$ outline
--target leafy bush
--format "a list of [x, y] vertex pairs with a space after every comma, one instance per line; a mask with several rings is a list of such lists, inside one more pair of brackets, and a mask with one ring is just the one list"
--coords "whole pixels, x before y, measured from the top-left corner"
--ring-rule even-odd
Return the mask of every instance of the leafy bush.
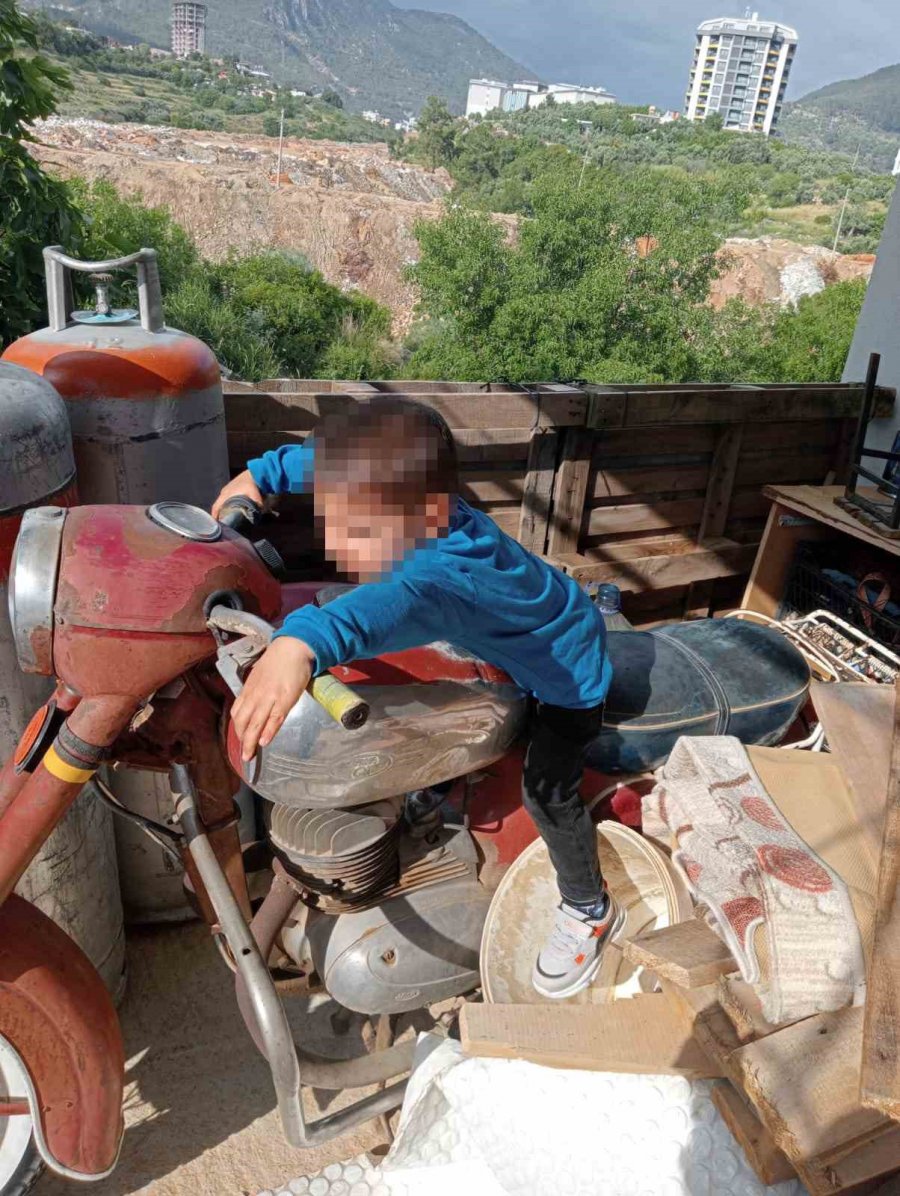
[[71, 244], [79, 235], [80, 217], [63, 184], [47, 175], [27, 150], [27, 143], [33, 139], [28, 129], [29, 122], [53, 113], [57, 95], [70, 87], [67, 73], [36, 52], [38, 45], [38, 28], [33, 20], [18, 10], [14, 0], [0, 0], [0, 196], [2, 200], [2, 224], [0, 228], [0, 347], [24, 333], [40, 319], [45, 309], [44, 276], [42, 246], [56, 242]]

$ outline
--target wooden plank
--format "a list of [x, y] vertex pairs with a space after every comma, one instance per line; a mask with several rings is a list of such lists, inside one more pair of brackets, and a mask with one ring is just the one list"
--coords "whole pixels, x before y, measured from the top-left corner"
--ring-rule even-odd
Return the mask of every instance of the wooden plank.
[[861, 1099], [866, 1106], [900, 1121], [900, 966], [900, 686], [896, 690], [892, 750], [879, 863], [875, 928], [868, 966], [860, 1088]]
[[672, 456], [681, 454], [703, 456], [709, 456], [714, 448], [717, 430], [713, 425], [672, 425], [674, 426], [647, 428], [638, 439], [631, 430], [603, 430], [595, 432], [594, 449], [594, 464], [601, 467], [619, 458], [623, 458], [635, 464], [655, 459], [664, 461]]
[[[559, 557], [551, 557], [552, 562], [580, 581], [612, 582], [624, 591], [673, 588], [694, 582], [712, 580], [728, 576], [739, 576], [748, 572], [755, 557], [755, 545], [741, 545], [726, 539], [708, 542], [701, 550], [677, 553], [658, 552], [636, 557], [633, 553], [643, 551], [639, 545], [607, 545], [593, 551], [598, 556], [609, 556], [606, 560], [580, 554], [565, 554]], [[628, 549], [628, 555], [615, 555], [616, 548]]]
[[644, 495], [648, 493], [659, 494], [674, 494], [686, 491], [702, 492], [706, 490], [709, 474], [709, 462], [691, 457], [687, 462], [679, 463], [677, 457], [672, 459], [673, 463], [664, 465], [646, 465], [635, 467], [618, 467], [610, 464], [596, 470], [589, 497], [592, 506], [595, 500]]
[[724, 973], [736, 971], [737, 966], [729, 950], [718, 936], [707, 926], [696, 918], [623, 941], [622, 947], [625, 958], [636, 966], [645, 968], [659, 977], [683, 988], [697, 988], [711, 983]]
[[[560, 394], [535, 392], [448, 394], [419, 395], [417, 399], [440, 413], [451, 428], [528, 428], [582, 425], [587, 401], [579, 394], [569, 391]], [[232, 431], [269, 430], [308, 430], [319, 416], [341, 407], [351, 411], [356, 400], [352, 394], [315, 393], [265, 394], [258, 392], [225, 395], [226, 424]]]
[[[584, 390], [590, 400], [588, 418], [594, 427], [637, 427], [656, 424], [689, 423], [791, 422], [857, 417], [862, 405], [863, 387], [855, 383], [839, 387], [800, 386], [789, 388], [724, 388], [718, 392], [710, 389], [638, 391], [633, 388], [618, 396], [608, 388], [586, 386]], [[892, 408], [893, 394], [888, 388], [880, 392], [876, 405], [879, 413], [889, 415]]]
[[586, 428], [571, 429], [565, 433], [555, 480], [548, 541], [548, 553], [553, 554], [577, 551], [579, 542], [591, 467], [591, 456], [593, 445], [592, 435]]
[[823, 485], [832, 465], [833, 453], [827, 450], [810, 453], [798, 451], [783, 453], [774, 452], [743, 458], [737, 466], [735, 484], [739, 486], [751, 485], [800, 484]]
[[526, 472], [523, 487], [520, 521], [517, 538], [522, 545], [533, 552], [542, 554], [546, 551], [557, 460], [560, 444], [560, 432], [547, 430], [537, 430], [532, 434]]
[[741, 1083], [779, 1147], [808, 1174], [825, 1184], [829, 1160], [847, 1156], [852, 1149], [885, 1131], [891, 1126], [881, 1114], [861, 1106], [858, 1093], [863, 1027], [863, 1009], [849, 1008], [832, 1013], [822, 1013], [789, 1026], [763, 1039], [737, 1048], [729, 1062], [739, 1073]]
[[464, 1004], [460, 1017], [461, 1042], [466, 1055], [525, 1059], [548, 1066], [636, 1074], [672, 1074], [695, 1078], [710, 1078], [719, 1074], [683, 1027], [682, 1020], [671, 999], [663, 994], [645, 994], [601, 1006]]
[[893, 555], [900, 555], [900, 542], [894, 541], [871, 530], [836, 505], [835, 498], [843, 496], [843, 486], [823, 486], [799, 485], [795, 486], [767, 486], [764, 491], [766, 497], [779, 503], [793, 512], [810, 518], [836, 531], [842, 532]]
[[751, 454], [761, 450], [783, 451], [789, 446], [805, 451], [818, 452], [827, 449], [833, 449], [840, 439], [842, 427], [853, 426], [852, 421], [828, 419], [819, 421], [787, 421], [772, 423], [749, 424], [745, 426], [743, 448], [746, 453]]
[[863, 829], [874, 861], [880, 856], [884, 826], [894, 720], [894, 691], [890, 686], [848, 682], [828, 683], [813, 682], [811, 693], [816, 712], [823, 726], [832, 757], [841, 769], [856, 808], [857, 820]]
[[[705, 501], [701, 498], [682, 499], [599, 506], [590, 511], [587, 522], [587, 535], [591, 537], [671, 528], [699, 526]], [[553, 546], [550, 550], [553, 554], [573, 549]]]
[[711, 537], [722, 537], [727, 522], [743, 438], [744, 424], [736, 424], [721, 429], [713, 455], [705, 504], [701, 520], [699, 537], [702, 542]]
[[762, 1009], [762, 1003], [756, 988], [738, 976], [732, 975], [724, 975], [719, 977], [717, 994], [720, 1006], [728, 1017], [742, 1043], [753, 1041], [775, 1032], [792, 1022], [774, 1025], [766, 1019]]
[[713, 1103], [742, 1149], [749, 1164], [763, 1184], [771, 1185], [796, 1178], [796, 1171], [786, 1156], [777, 1146], [771, 1136], [735, 1088], [726, 1081], [718, 1081], [713, 1084], [711, 1094]]

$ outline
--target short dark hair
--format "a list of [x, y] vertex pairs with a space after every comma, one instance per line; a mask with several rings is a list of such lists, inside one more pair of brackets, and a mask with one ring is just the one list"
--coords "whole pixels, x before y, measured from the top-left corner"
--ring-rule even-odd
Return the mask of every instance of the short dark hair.
[[384, 492], [411, 494], [455, 494], [458, 489], [458, 466], [453, 438], [447, 423], [439, 413], [421, 402], [395, 396], [377, 396], [327, 414], [317, 421], [313, 431], [317, 478], [352, 486], [365, 485]]

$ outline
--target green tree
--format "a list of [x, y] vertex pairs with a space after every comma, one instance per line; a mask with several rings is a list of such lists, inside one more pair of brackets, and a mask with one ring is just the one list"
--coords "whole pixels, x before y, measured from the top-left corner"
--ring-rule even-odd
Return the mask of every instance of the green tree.
[[863, 278], [833, 284], [815, 295], [802, 298], [795, 308], [783, 309], [775, 319], [772, 344], [773, 366], [778, 376], [775, 380], [798, 382], [840, 381], [847, 358], [854, 331], [864, 300], [867, 284]]
[[344, 103], [342, 98], [336, 90], [328, 88], [321, 93], [320, 99], [324, 103], [339, 110], [344, 108]]
[[38, 38], [35, 23], [18, 9], [14, 0], [0, 0], [0, 196], [2, 200], [2, 222], [0, 231], [0, 346], [24, 333], [40, 320], [44, 309], [44, 279], [42, 246], [53, 243], [71, 244], [78, 232], [79, 218], [62, 183], [49, 177], [28, 151], [27, 142], [34, 140], [27, 127], [30, 121], [49, 116], [55, 109], [57, 95], [70, 87], [67, 73], [37, 52]]
[[456, 156], [456, 121], [445, 103], [436, 96], [430, 96], [424, 104], [417, 121], [418, 136], [416, 144], [416, 152], [434, 169], [442, 165], [447, 166]]
[[583, 181], [575, 170], [566, 177], [540, 180], [532, 194], [533, 218], [522, 223], [514, 241], [492, 217], [456, 206], [440, 221], [417, 225], [421, 259], [409, 272], [420, 288], [420, 316], [433, 322], [432, 334], [422, 337], [406, 368], [421, 375], [510, 380], [591, 378], [599, 381], [678, 380], [696, 378], [700, 363], [697, 336], [721, 238], [721, 224], [746, 202], [740, 193], [661, 174], [650, 188], [637, 174], [616, 171], [586, 172]]

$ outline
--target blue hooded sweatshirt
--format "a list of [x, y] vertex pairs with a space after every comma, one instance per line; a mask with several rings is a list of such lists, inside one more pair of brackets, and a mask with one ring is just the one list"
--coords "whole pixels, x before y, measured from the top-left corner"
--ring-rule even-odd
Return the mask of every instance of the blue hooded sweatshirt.
[[[483, 513], [456, 498], [448, 532], [399, 562], [383, 581], [363, 584], [321, 607], [307, 606], [289, 614], [277, 634], [302, 639], [316, 655], [316, 672], [344, 663], [445, 640], [506, 671], [524, 691], [549, 704], [583, 710], [604, 701], [612, 679], [602, 615], [573, 580], [522, 547]], [[303, 445], [286, 445], [247, 463], [251, 474], [263, 495], [310, 492], [313, 484], [314, 449], [312, 439]]]

